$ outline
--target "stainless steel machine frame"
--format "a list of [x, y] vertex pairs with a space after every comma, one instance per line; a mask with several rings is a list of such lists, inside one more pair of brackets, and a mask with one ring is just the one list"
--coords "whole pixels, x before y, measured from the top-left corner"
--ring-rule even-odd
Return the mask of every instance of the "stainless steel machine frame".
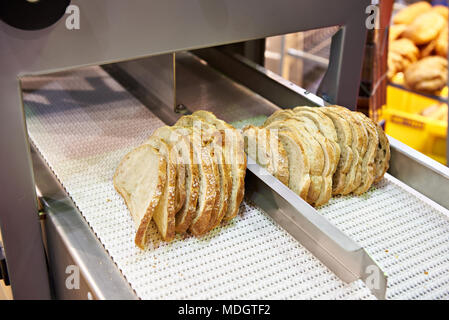
[[[51, 173], [42, 168], [35, 168], [44, 161], [36, 154], [31, 152], [23, 113], [20, 78], [29, 75], [44, 74], [89, 65], [96, 65], [185, 50], [203, 48], [315, 28], [337, 25], [343, 26], [334, 38], [328, 74], [322, 84], [321, 93], [330, 102], [354, 107], [358, 90], [365, 32], [365, 9], [369, 1], [343, 0], [336, 3], [322, 0], [308, 1], [202, 1], [198, 2], [181, 0], [165, 1], [135, 1], [133, 6], [118, 0], [98, 0], [94, 1], [71, 1], [81, 9], [81, 29], [68, 31], [63, 21], [41, 31], [22, 31], [0, 23], [1, 58], [0, 93], [0, 116], [2, 120], [0, 146], [4, 153], [0, 175], [3, 186], [0, 201], [3, 207], [0, 218], [0, 225], [14, 298], [75, 298], [64, 291], [58, 291], [61, 285], [49, 284], [44, 244], [51, 243], [53, 247], [47, 253], [53, 280], [60, 281], [66, 266], [73, 262], [80, 266], [82, 278], [81, 289], [76, 291], [77, 298], [136, 298], [132, 290], [107, 256], [98, 240], [79, 214], [63, 215], [64, 210], [73, 210], [73, 204], [59, 188]], [[449, 207], [445, 194], [449, 194], [449, 174], [447, 169], [392, 139], [392, 174], [404, 180], [411, 179], [401, 161], [405, 161], [420, 174], [409, 184], [445, 207]], [[247, 87], [279, 105], [287, 107], [284, 97], [289, 97], [293, 101], [307, 101], [316, 105], [323, 105], [324, 101], [291, 84], [281, 80], [261, 68], [252, 66], [250, 62], [240, 59], [239, 68], [227, 68], [229, 73], [247, 72], [260, 79], [255, 88]], [[39, 222], [36, 188], [43, 195], [42, 200], [48, 213], [43, 234]], [[274, 13], [281, 19], [266, 19]], [[266, 83], [268, 87], [256, 87]]]

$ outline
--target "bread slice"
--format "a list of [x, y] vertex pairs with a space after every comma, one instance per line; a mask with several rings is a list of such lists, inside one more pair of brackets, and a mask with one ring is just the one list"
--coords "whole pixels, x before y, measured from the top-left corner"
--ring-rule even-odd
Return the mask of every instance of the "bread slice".
[[166, 171], [167, 163], [164, 157], [155, 149], [148, 145], [141, 145], [127, 154], [121, 161], [116, 170], [113, 179], [113, 183], [116, 190], [123, 198], [129, 210], [135, 224], [137, 230], [135, 238], [135, 243], [140, 249], [145, 249], [148, 241], [147, 230], [156, 208], [159, 204], [166, 182]]
[[166, 174], [166, 181], [160, 201], [153, 214], [153, 219], [161, 236], [164, 241], [170, 241], [174, 239], [175, 233], [175, 202], [176, 198], [175, 194], [176, 184], [176, 178], [177, 174], [176, 169], [176, 161], [177, 163], [176, 155], [172, 152], [167, 144], [161, 139], [155, 136], [151, 136], [143, 143], [149, 145], [156, 149], [166, 160], [167, 165]]
[[366, 130], [361, 125], [359, 121], [351, 115], [351, 111], [343, 107], [337, 106], [329, 106], [325, 108], [327, 108], [338, 114], [345, 119], [348, 123], [350, 127], [352, 134], [352, 146], [351, 146], [354, 156], [353, 161], [345, 182], [344, 187], [340, 194], [345, 195], [350, 193], [354, 190], [360, 185], [361, 181], [361, 172], [363, 156], [366, 151], [367, 143]]
[[286, 120], [295, 116], [295, 112], [291, 109], [282, 109], [276, 111], [268, 117], [265, 121], [263, 125], [263, 127], [265, 127], [269, 126], [272, 122]]
[[[316, 206], [318, 206], [328, 202], [332, 194], [332, 178], [338, 164], [340, 153], [340, 148], [337, 142], [335, 129], [331, 120], [314, 110], [319, 108], [305, 107], [297, 107], [294, 109], [279, 110], [272, 114], [266, 121], [264, 125], [266, 126], [275, 121], [285, 121], [291, 119], [298, 121], [298, 129], [306, 129], [320, 145], [323, 151], [324, 159], [324, 166], [322, 175], [321, 190], [317, 198], [311, 195], [308, 200]], [[315, 190], [320, 180], [316, 177], [312, 177], [312, 185], [309, 191]], [[328, 135], [330, 139], [325, 136]]]
[[266, 129], [249, 125], [242, 129], [244, 138], [245, 152], [261, 166], [267, 169], [267, 171], [273, 175], [283, 183], [288, 186], [289, 173], [287, 153], [280, 142], [277, 134], [271, 134], [271, 131]]
[[224, 146], [223, 138], [221, 134], [216, 128], [209, 124], [205, 123], [209, 126], [211, 126], [207, 128], [212, 132], [211, 135], [212, 140], [210, 145], [213, 150], [214, 160], [217, 164], [218, 171], [216, 173], [218, 183], [217, 187], [219, 191], [217, 196], [214, 210], [217, 214], [212, 217], [208, 229], [211, 230], [219, 225], [226, 213], [228, 206], [229, 198], [232, 192], [232, 188], [231, 167], [226, 165], [224, 154]]
[[298, 121], [293, 119], [288, 119], [283, 121], [286, 125], [296, 130], [297, 134], [301, 137], [301, 141], [304, 143], [308, 151], [305, 153], [309, 156], [309, 160], [311, 183], [309, 189], [307, 200], [310, 204], [315, 206], [318, 199], [321, 193], [323, 187], [323, 183], [325, 183], [323, 174], [326, 165], [324, 153], [322, 148], [312, 134], [300, 126], [298, 125]]
[[220, 132], [216, 128], [216, 127], [206, 122], [202, 119], [193, 115], [181, 117], [177, 122], [177, 124], [185, 127], [194, 127], [198, 129], [198, 132], [201, 132], [203, 142], [207, 147], [210, 152], [211, 157], [213, 161], [213, 174], [216, 179], [216, 188], [218, 192], [216, 197], [214, 206], [206, 232], [212, 229], [220, 223], [227, 209], [228, 204], [229, 190], [228, 186], [231, 179], [229, 169], [225, 165], [222, 136]]
[[304, 117], [308, 118], [314, 122], [316, 126], [323, 135], [328, 140], [332, 147], [334, 156], [333, 161], [335, 165], [334, 173], [339, 162], [341, 151], [338, 142], [337, 134], [335, 126], [332, 121], [325, 113], [321, 111], [321, 108], [315, 107], [299, 106], [301, 107], [295, 107], [293, 110], [297, 116]]
[[[171, 158], [176, 170], [176, 176], [175, 199], [175, 213], [177, 213], [184, 205], [186, 198], [186, 173], [185, 162], [181, 153], [181, 149], [175, 145], [174, 141], [170, 140], [171, 131], [166, 132], [169, 127], [168, 126], [164, 126], [155, 130], [152, 135], [158, 137], [164, 141], [167, 145], [169, 147], [169, 151], [172, 153], [170, 157]], [[169, 136], [162, 135], [164, 133]], [[180, 141], [175, 141], [178, 143]]]
[[[308, 192], [307, 197], [301, 197], [309, 203], [313, 205], [320, 195], [323, 182], [324, 156], [322, 148], [319, 144], [308, 131], [299, 129], [298, 125], [298, 121], [291, 119], [286, 120], [275, 121], [268, 124], [266, 128], [271, 130], [274, 129], [291, 132], [295, 137], [297, 142], [300, 142], [303, 147], [309, 164], [310, 186]], [[292, 179], [292, 174], [290, 161], [289, 157], [289, 163], [290, 179]], [[289, 186], [295, 183], [290, 181], [289, 181]]]
[[200, 118], [213, 125], [221, 132], [224, 139], [225, 162], [231, 165], [232, 188], [231, 195], [227, 210], [223, 220], [228, 221], [235, 217], [238, 214], [239, 208], [244, 196], [244, 182], [246, 171], [247, 161], [244, 149], [244, 141], [243, 137], [239, 131], [227, 123], [215, 117], [214, 113], [202, 110], [201, 111], [197, 111], [192, 114], [193, 115]]
[[337, 141], [340, 147], [340, 157], [337, 166], [336, 170], [333, 176], [332, 190], [332, 194], [335, 195], [341, 194], [342, 190], [345, 188], [347, 179], [348, 180], [352, 178], [347, 178], [353, 163], [354, 153], [352, 149], [352, 131], [349, 122], [343, 117], [337, 113], [332, 108], [324, 107], [320, 108], [322, 113], [324, 113], [333, 123], [336, 130], [337, 136]]
[[389, 167], [389, 161], [391, 156], [390, 149], [390, 145], [387, 137], [385, 133], [379, 124], [375, 124], [379, 139], [379, 142], [375, 158], [375, 162], [376, 172], [374, 182], [375, 183], [379, 182], [383, 177]]
[[314, 206], [319, 206], [328, 202], [332, 195], [332, 177], [335, 171], [337, 163], [335, 158], [335, 154], [331, 144], [328, 139], [324, 137], [315, 124], [310, 118], [304, 117], [300, 117], [296, 116], [291, 119], [297, 121], [298, 125], [298, 129], [304, 130], [308, 131], [319, 144], [321, 147], [324, 157], [324, 166], [323, 171], [321, 175], [323, 179], [321, 186], [319, 197], [314, 201]]
[[354, 194], [359, 195], [367, 191], [371, 186], [375, 178], [375, 158], [379, 141], [378, 133], [374, 124], [371, 120], [362, 113], [358, 112], [352, 112], [353, 116], [359, 119], [361, 124], [364, 126], [368, 134], [368, 143], [367, 150], [364, 155], [362, 162], [362, 177], [360, 185], [353, 191]]
[[177, 148], [172, 150], [177, 150], [176, 155], [175, 155], [177, 159], [176, 164], [176, 170], [177, 174], [176, 178], [175, 199], [175, 213], [179, 212], [185, 203], [186, 197], [186, 165], [183, 159], [183, 155], [181, 155], [181, 151]]
[[344, 107], [338, 106], [333, 106], [336, 110], [345, 116], [347, 116], [348, 121], [353, 124], [351, 128], [353, 131], [353, 137], [356, 136], [358, 144], [357, 146], [358, 154], [358, 161], [356, 178], [351, 186], [344, 190], [345, 194], [351, 193], [361, 184], [362, 180], [362, 173], [363, 159], [367, 150], [368, 146], [368, 134], [366, 129], [362, 122], [355, 115], [355, 113]]
[[287, 153], [279, 139], [279, 136], [277, 135], [277, 131], [272, 132], [271, 130], [267, 130], [267, 143], [271, 152], [271, 161], [273, 170], [275, 174], [275, 177], [279, 180], [284, 184], [288, 186], [289, 184], [289, 174], [288, 157]]
[[280, 141], [287, 155], [288, 160], [289, 178], [288, 187], [306, 201], [311, 181], [310, 176], [309, 171], [310, 173], [309, 159], [306, 154], [306, 148], [304, 144], [292, 131], [282, 130], [277, 133]]
[[[198, 198], [199, 188], [199, 172], [198, 163], [194, 163], [194, 157], [190, 131], [180, 127], [163, 126], [155, 130], [154, 135], [159, 137], [172, 146], [172, 150], [181, 157], [180, 163], [178, 163], [178, 168], [180, 168], [179, 164], [182, 164], [185, 169], [185, 186], [185, 200], [183, 205], [180, 210], [176, 213], [175, 220], [175, 231], [178, 233], [182, 233], [186, 232], [195, 216]], [[182, 175], [182, 171], [178, 171], [177, 177], [179, 178]], [[177, 186], [179, 189], [179, 184], [183, 182], [179, 179]]]

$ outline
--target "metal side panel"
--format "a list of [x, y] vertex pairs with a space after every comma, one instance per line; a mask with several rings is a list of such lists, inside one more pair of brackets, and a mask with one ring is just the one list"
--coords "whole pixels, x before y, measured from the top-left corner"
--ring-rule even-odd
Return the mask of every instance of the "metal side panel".
[[390, 167], [388, 172], [394, 176], [428, 197], [442, 206], [449, 209], [449, 168], [441, 164], [427, 156], [417, 151], [392, 137], [388, 137], [391, 145], [391, 156]]
[[37, 192], [42, 206], [44, 239], [49, 267], [49, 273], [52, 291], [52, 297], [58, 299], [136, 299], [137, 297], [101, 243], [97, 238], [70, 197], [65, 191], [36, 149], [32, 147], [32, 158], [35, 175]]

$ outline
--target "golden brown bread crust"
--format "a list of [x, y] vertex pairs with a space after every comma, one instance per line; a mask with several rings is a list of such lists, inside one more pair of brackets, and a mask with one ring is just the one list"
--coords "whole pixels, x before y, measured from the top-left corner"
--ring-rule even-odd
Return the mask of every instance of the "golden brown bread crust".
[[226, 155], [226, 161], [230, 161], [232, 170], [232, 188], [231, 199], [226, 213], [222, 220], [228, 221], [235, 217], [238, 213], [241, 203], [243, 199], [245, 190], [244, 185], [244, 181], [246, 173], [247, 162], [246, 155], [244, 151], [244, 142], [243, 137], [239, 131], [229, 124], [219, 119], [211, 112], [201, 110], [193, 113], [192, 115], [203, 119], [207, 122], [213, 125], [223, 133], [225, 138], [224, 141], [224, 147]]
[[188, 148], [188, 159], [189, 163], [187, 163], [190, 176], [189, 183], [185, 186], [190, 189], [188, 190], [186, 200], [184, 203], [184, 205], [175, 217], [176, 221], [175, 231], [179, 233], [183, 233], [187, 231], [195, 215], [198, 198], [199, 178], [199, 173], [198, 164], [194, 162], [193, 147], [189, 138], [187, 138]]
[[353, 115], [359, 119], [362, 125], [364, 125], [368, 134], [368, 146], [362, 161], [362, 180], [360, 184], [353, 192], [354, 194], [358, 195], [362, 194], [368, 190], [371, 186], [375, 178], [376, 173], [375, 162], [375, 157], [377, 152], [377, 148], [379, 143], [379, 139], [377, 131], [375, 126], [373, 122], [362, 113], [358, 112], [354, 112]]
[[394, 24], [396, 25], [391, 25], [389, 28], [389, 41], [390, 43], [395, 40], [396, 40], [401, 37], [402, 33], [404, 32], [407, 27], [407, 25], [405, 24]]
[[426, 44], [435, 39], [436, 39], [439, 34], [446, 24], [446, 20], [438, 13], [434, 11], [429, 11], [419, 15], [412, 23], [408, 25], [406, 29], [403, 33], [403, 37], [411, 39], [416, 45], [421, 45]]
[[[214, 174], [214, 164], [209, 151], [206, 147], [201, 145], [201, 142], [194, 142], [194, 159], [199, 164], [200, 174], [200, 189], [205, 196], [199, 196], [196, 215], [193, 220], [189, 228], [190, 232], [196, 236], [202, 236], [207, 230], [211, 216], [213, 212], [217, 194], [216, 183], [216, 177]], [[203, 202], [203, 206], [201, 209], [201, 202]]]
[[[242, 135], [235, 129], [233, 129], [234, 138], [235, 142], [233, 152], [236, 156], [236, 163], [237, 167], [236, 171], [238, 172], [236, 182], [235, 179], [233, 183], [237, 185], [235, 195], [235, 199], [236, 206], [232, 210], [228, 210], [223, 220], [228, 221], [233, 218], [238, 214], [241, 202], [243, 201], [245, 190], [245, 179], [247, 163], [247, 159], [244, 150], [244, 143]], [[234, 191], [232, 195], [234, 197]]]
[[288, 159], [287, 154], [281, 143], [279, 142], [279, 138], [276, 133], [272, 134], [272, 133], [269, 129], [267, 132], [267, 144], [268, 144], [267, 148], [271, 150], [271, 165], [273, 169], [275, 177], [279, 180], [284, 184], [288, 186], [289, 182], [289, 176]]
[[214, 148], [217, 155], [218, 165], [220, 176], [219, 196], [217, 198], [219, 205], [218, 210], [218, 214], [214, 222], [210, 225], [210, 229], [214, 228], [220, 224], [227, 211], [229, 203], [229, 199], [232, 193], [232, 186], [231, 165], [227, 162], [226, 155], [224, 148], [224, 133], [217, 130], [217, 134], [214, 141]]
[[[171, 151], [170, 146], [157, 136], [150, 136], [144, 143], [149, 145], [158, 150], [160, 154], [166, 158], [167, 165], [166, 172], [166, 181], [161, 200], [153, 215], [153, 219], [155, 222], [161, 236], [163, 240], [168, 242], [174, 239], [175, 234], [176, 192], [175, 193], [177, 172], [176, 170], [177, 154]], [[165, 204], [164, 198], [167, 199]]]
[[420, 52], [418, 48], [411, 40], [404, 38], [390, 42], [389, 47], [387, 63], [388, 65], [388, 77], [391, 79], [395, 74], [399, 72], [403, 72], [407, 67], [418, 60]]
[[[193, 153], [192, 137], [190, 131], [182, 127], [172, 126], [174, 127], [164, 126], [155, 130], [153, 134], [161, 138], [168, 143], [172, 145], [172, 150], [180, 154], [180, 162], [185, 168], [185, 181], [186, 198], [182, 207], [176, 214], [175, 219], [175, 231], [179, 233], [183, 233], [187, 231], [195, 215], [198, 197], [199, 181], [199, 173], [198, 164], [194, 162]], [[183, 173], [178, 172], [178, 177]]]
[[336, 112], [346, 119], [350, 126], [352, 133], [352, 148], [354, 155], [353, 163], [350, 170], [345, 183], [345, 186], [341, 192], [342, 196], [350, 193], [354, 190], [360, 185], [362, 177], [361, 177], [363, 157], [366, 151], [367, 147], [367, 142], [368, 138], [366, 133], [366, 129], [362, 126], [359, 120], [353, 116], [351, 111], [346, 108], [339, 106], [330, 106], [326, 108], [332, 108]]
[[412, 65], [405, 71], [404, 75], [405, 85], [410, 89], [426, 93], [434, 93], [443, 88], [447, 83], [447, 65], [448, 67], [447, 59], [437, 56], [430, 56], [422, 59]]
[[409, 24], [413, 22], [419, 15], [432, 9], [432, 6], [427, 2], [423, 1], [419, 1], [406, 7], [398, 12], [393, 18], [394, 25], [395, 24]]
[[339, 195], [345, 187], [346, 180], [353, 163], [354, 154], [352, 148], [352, 131], [350, 127], [350, 123], [343, 117], [332, 108], [324, 107], [320, 108], [322, 112], [328, 116], [333, 122], [335, 127], [338, 128], [337, 133], [337, 140], [340, 146], [341, 154], [336, 170], [333, 176], [332, 188], [333, 188], [332, 195]]
[[375, 124], [379, 139], [378, 149], [377, 150], [375, 159], [376, 175], [374, 180], [374, 184], [380, 181], [383, 177], [389, 167], [389, 162], [391, 155], [390, 151], [390, 147], [388, 139], [385, 133], [379, 124]]
[[216, 192], [215, 201], [209, 222], [207, 227], [203, 233], [206, 233], [213, 229], [218, 218], [220, 213], [221, 199], [220, 195], [224, 192], [221, 188], [222, 178], [220, 174], [219, 165], [219, 155], [216, 151], [213, 140], [208, 144], [207, 148], [210, 149], [210, 153], [212, 161], [213, 174], [215, 178], [215, 186]]
[[[289, 156], [293, 159], [288, 159], [289, 171], [289, 182], [288, 187], [296, 193], [303, 199], [307, 201], [307, 197], [309, 192], [310, 184], [311, 184], [309, 160], [306, 154], [306, 148], [304, 144], [296, 133], [289, 128], [287, 127], [277, 132], [278, 137], [280, 142], [284, 144], [284, 148]], [[302, 162], [303, 170], [302, 174], [299, 170], [294, 169], [295, 165], [299, 165], [293, 160], [299, 157]], [[288, 151], [288, 142], [292, 142], [292, 145], [296, 146], [296, 149], [293, 150], [292, 149], [290, 155]], [[272, 123], [271, 126], [276, 126], [276, 123]]]

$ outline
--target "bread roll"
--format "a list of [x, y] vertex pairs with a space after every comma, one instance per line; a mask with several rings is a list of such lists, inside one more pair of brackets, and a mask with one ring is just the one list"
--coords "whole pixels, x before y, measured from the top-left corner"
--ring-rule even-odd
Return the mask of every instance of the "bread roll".
[[413, 41], [417, 45], [421, 45], [426, 44], [433, 40], [437, 38], [439, 34], [446, 24], [446, 21], [441, 15], [434, 11], [428, 11], [418, 16], [411, 24], [407, 26], [406, 30], [403, 32], [403, 36]]
[[419, 1], [406, 7], [398, 12], [393, 18], [393, 23], [396, 24], [408, 24], [412, 23], [415, 18], [419, 15], [432, 9], [431, 5], [428, 2], [424, 1]]

